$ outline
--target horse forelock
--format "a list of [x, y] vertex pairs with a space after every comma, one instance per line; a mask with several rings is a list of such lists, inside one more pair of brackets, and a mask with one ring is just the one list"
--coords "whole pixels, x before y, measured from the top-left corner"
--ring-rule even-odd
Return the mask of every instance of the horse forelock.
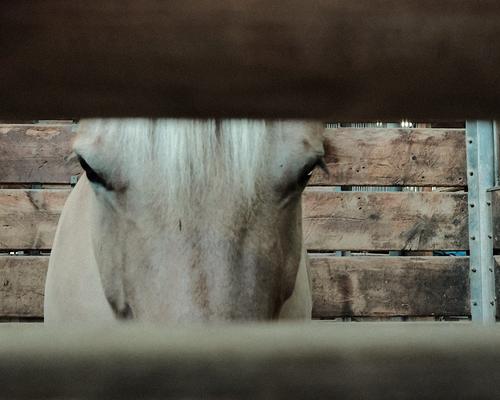
[[[113, 176], [117, 171], [130, 184], [149, 189], [147, 194], [150, 199], [156, 198], [171, 205], [187, 205], [209, 193], [217, 193], [221, 196], [249, 200], [256, 198], [259, 181], [272, 156], [272, 135], [268, 135], [269, 125], [263, 120], [200, 120], [154, 119], [92, 119], [80, 121], [79, 129], [82, 141], [95, 144], [88, 153], [99, 153], [100, 163]], [[279, 122], [273, 129], [279, 133]]]

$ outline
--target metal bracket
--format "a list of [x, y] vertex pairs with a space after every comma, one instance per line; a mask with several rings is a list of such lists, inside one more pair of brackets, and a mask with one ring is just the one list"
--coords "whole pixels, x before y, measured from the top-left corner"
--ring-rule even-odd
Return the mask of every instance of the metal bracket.
[[494, 269], [492, 219], [491, 194], [490, 189], [495, 186], [495, 155], [494, 126], [492, 121], [467, 121], [466, 126], [467, 169], [468, 183], [469, 238], [470, 258], [470, 268], [469, 273], [471, 293], [471, 305], [472, 321], [485, 324], [496, 322], [495, 278]]

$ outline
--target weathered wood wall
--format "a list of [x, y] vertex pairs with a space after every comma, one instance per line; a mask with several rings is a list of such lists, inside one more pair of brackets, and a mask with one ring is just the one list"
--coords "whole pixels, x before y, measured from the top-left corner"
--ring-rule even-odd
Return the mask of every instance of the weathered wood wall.
[[415, 192], [392, 193], [388, 192], [334, 192], [321, 189], [308, 189], [304, 194], [304, 237], [307, 248], [313, 251], [342, 250], [461, 250], [468, 249], [467, 197], [465, 193]]
[[[468, 257], [336, 257], [316, 254], [310, 256], [314, 293], [314, 318], [330, 318], [342, 316], [360, 317], [417, 316], [461, 316], [470, 314], [469, 300]], [[48, 264], [48, 256], [0, 256], [0, 315], [10, 317], [43, 317], [43, 295], [45, 276]]]
[[402, 116], [426, 121], [435, 118], [490, 118], [499, 115], [500, 85], [498, 70], [500, 63], [500, 4], [495, 0], [356, 0], [323, 1], [319, 0], [230, 0], [215, 2], [207, 0], [187, 0], [180, 2], [149, 0], [71, 0], [3, 0], [0, 4], [0, 47], [5, 55], [0, 64], [2, 96], [0, 115], [6, 118], [109, 116], [201, 116], [303, 117], [351, 121], [396, 120]]
[[80, 167], [76, 159], [71, 159], [72, 129], [72, 124], [42, 125], [25, 124], [27, 125], [0, 125], [0, 183], [45, 183], [70, 184], [70, 176], [80, 174]]
[[327, 180], [324, 174], [317, 173], [311, 180], [311, 185], [394, 186], [450, 186], [457, 187], [466, 186], [466, 156], [464, 144], [464, 130], [454, 129], [391, 129], [369, 128], [336, 128], [326, 130], [326, 160], [331, 172]]
[[[326, 157], [331, 173], [328, 179], [317, 173], [304, 195], [304, 238], [311, 255], [314, 286], [314, 316], [320, 318], [347, 316], [359, 317], [418, 316], [460, 316], [469, 314], [468, 258], [431, 257], [335, 257], [330, 254], [339, 250], [365, 250], [370, 251], [393, 250], [409, 251], [436, 250], [464, 250], [468, 249], [467, 232], [467, 201], [465, 193], [425, 192], [421, 193], [351, 192], [335, 192], [331, 185], [432, 185], [462, 187], [466, 186], [465, 135], [464, 130], [428, 129], [357, 129], [339, 128], [326, 130]], [[59, 215], [70, 190], [70, 177], [81, 173], [76, 160], [70, 156], [70, 144], [73, 137], [72, 126], [67, 124], [44, 125], [0, 125], [0, 186], [7, 183], [10, 189], [0, 189], [0, 253], [15, 250], [47, 250], [51, 248]], [[48, 261], [47, 256], [11, 256], [4, 254], [0, 259], [0, 317], [42, 317], [43, 283]], [[26, 188], [31, 183], [42, 184], [42, 189]]]

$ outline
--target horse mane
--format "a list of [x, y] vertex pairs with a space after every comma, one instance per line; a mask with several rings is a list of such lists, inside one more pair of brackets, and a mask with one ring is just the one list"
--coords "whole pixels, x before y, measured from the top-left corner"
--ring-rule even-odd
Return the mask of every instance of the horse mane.
[[[113, 162], [115, 168], [126, 169], [125, 173], [131, 182], [148, 182], [154, 179], [158, 180], [153, 191], [170, 204], [186, 205], [194, 198], [200, 198], [205, 193], [216, 190], [223, 190], [226, 196], [236, 195], [240, 198], [250, 199], [255, 196], [258, 181], [269, 161], [271, 152], [268, 131], [268, 122], [261, 120], [216, 120], [154, 119], [134, 118], [132, 119], [90, 119], [82, 120], [79, 125], [80, 133], [94, 140], [99, 139], [104, 151], [112, 151], [118, 159]], [[279, 132], [280, 123], [273, 124], [273, 131]]]

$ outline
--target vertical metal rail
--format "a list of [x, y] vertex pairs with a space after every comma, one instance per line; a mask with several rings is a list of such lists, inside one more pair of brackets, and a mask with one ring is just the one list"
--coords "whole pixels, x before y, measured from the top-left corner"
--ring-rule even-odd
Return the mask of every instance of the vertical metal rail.
[[494, 268], [491, 195], [488, 190], [495, 185], [495, 154], [494, 125], [492, 121], [466, 121], [466, 139], [468, 178], [469, 234], [470, 262], [469, 276], [470, 280], [472, 321], [485, 324], [494, 323], [496, 318], [495, 280]]

